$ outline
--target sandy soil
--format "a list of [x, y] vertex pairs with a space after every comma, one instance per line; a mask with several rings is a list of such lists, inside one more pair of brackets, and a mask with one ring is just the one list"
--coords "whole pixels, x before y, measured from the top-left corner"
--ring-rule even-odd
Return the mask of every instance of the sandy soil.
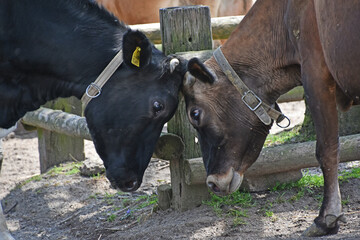
[[[0, 197], [9, 228], [15, 238], [20, 240], [51, 239], [66, 239], [70, 240], [85, 239], [95, 240], [104, 239], [297, 239], [301, 238], [301, 233], [310, 225], [317, 214], [319, 206], [319, 198], [322, 194], [321, 189], [308, 190], [303, 197], [296, 201], [292, 200], [297, 193], [296, 189], [279, 192], [271, 192], [251, 193], [253, 207], [244, 208], [234, 207], [235, 210], [245, 211], [246, 215], [238, 225], [236, 219], [228, 214], [232, 209], [223, 205], [223, 214], [217, 214], [211, 207], [204, 205], [186, 212], [178, 212], [171, 210], [161, 211], [154, 205], [138, 207], [156, 192], [156, 186], [170, 182], [168, 162], [153, 158], [146, 173], [143, 185], [136, 193], [128, 194], [120, 194], [115, 190], [110, 188], [108, 182], [104, 176], [93, 178], [84, 177], [77, 174], [44, 174], [41, 179], [25, 182], [30, 177], [39, 174], [39, 167], [36, 135], [32, 133], [23, 134], [13, 134], [4, 140], [3, 144], [5, 157], [0, 178]], [[349, 181], [341, 183], [342, 198], [345, 202], [343, 209], [347, 218], [348, 222], [341, 225], [339, 234], [322, 238], [311, 239], [360, 239], [360, 179], [353, 179]], [[97, 157], [91, 142], [86, 141], [86, 156]], [[302, 121], [301, 113], [290, 118], [298, 122]], [[299, 106], [295, 104], [289, 107], [298, 112]], [[273, 212], [272, 216], [265, 215], [267, 211]], [[352, 165], [359, 166], [360, 162], [353, 162]]]

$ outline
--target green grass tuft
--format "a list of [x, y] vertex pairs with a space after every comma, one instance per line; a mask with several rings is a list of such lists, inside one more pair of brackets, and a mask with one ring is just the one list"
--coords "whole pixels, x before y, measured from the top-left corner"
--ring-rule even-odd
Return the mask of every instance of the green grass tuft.
[[226, 206], [235, 205], [241, 207], [249, 207], [254, 206], [255, 203], [254, 203], [250, 193], [246, 192], [243, 192], [237, 191], [227, 196], [218, 196], [212, 193], [210, 193], [211, 195], [211, 199], [203, 202], [205, 205], [212, 206], [217, 213], [217, 209], [222, 207], [223, 206], [228, 205]]
[[35, 181], [39, 181], [42, 180], [42, 175], [37, 175], [30, 177], [30, 178], [23, 181], [16, 185], [16, 188], [20, 188], [24, 186], [28, 183]]
[[272, 191], [277, 191], [288, 190], [292, 188], [301, 188], [299, 189], [308, 188], [310, 189], [314, 188], [321, 187], [324, 185], [324, 181], [322, 176], [315, 175], [311, 175], [307, 172], [306, 172], [301, 179], [295, 182], [279, 184], [278, 184], [269, 190]]
[[153, 194], [154, 195], [146, 196], [148, 195], [141, 196], [136, 199], [136, 201], [141, 202], [137, 207], [137, 209], [141, 209], [151, 205], [153, 205], [157, 204], [158, 200], [157, 195]]
[[74, 175], [80, 172], [80, 167], [81, 167], [83, 163], [81, 162], [73, 162], [69, 163], [64, 163], [54, 167], [49, 170], [46, 174], [47, 175], [53, 176], [60, 175]]
[[108, 222], [112, 222], [115, 221], [115, 220], [117, 216], [114, 214], [112, 214], [108, 216], [107, 220]]
[[289, 130], [285, 130], [279, 133], [275, 134], [269, 134], [266, 139], [264, 145], [264, 147], [269, 147], [282, 144], [296, 143], [316, 140], [316, 136], [315, 134], [305, 133], [304, 132], [301, 125], [298, 125]]
[[357, 168], [355, 167], [350, 170], [352, 171], [342, 171], [338, 174], [340, 174], [339, 179], [340, 183], [343, 182], [345, 182], [349, 180], [349, 179], [356, 178], [360, 178], [360, 168]]
[[214, 194], [210, 193], [212, 199], [203, 202], [203, 204], [207, 205], [213, 208], [214, 212], [219, 216], [226, 214], [233, 217], [233, 226], [242, 225], [247, 224], [243, 218], [248, 216], [247, 211], [242, 208], [247, 208], [255, 206], [255, 202], [254, 202], [250, 193], [237, 191], [229, 195], [221, 197]]

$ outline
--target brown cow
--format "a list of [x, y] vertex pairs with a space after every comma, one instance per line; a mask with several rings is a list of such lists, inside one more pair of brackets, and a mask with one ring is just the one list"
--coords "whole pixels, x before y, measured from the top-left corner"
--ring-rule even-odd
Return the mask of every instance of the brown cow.
[[[188, 64], [188, 70], [191, 74], [186, 74], [183, 91], [186, 100], [188, 116], [192, 124], [198, 131], [205, 166], [208, 174], [207, 183], [210, 189], [217, 194], [229, 194], [239, 188], [245, 171], [257, 159], [272, 123], [280, 121], [283, 117], [278, 108], [276, 101], [279, 96], [296, 86], [303, 85], [306, 99], [309, 105], [316, 129], [317, 139], [316, 156], [324, 175], [324, 198], [319, 214], [314, 223], [304, 234], [308, 236], [313, 236], [337, 233], [339, 227], [338, 222], [344, 220], [341, 205], [341, 199], [337, 175], [339, 158], [338, 122], [336, 104], [342, 109], [348, 109], [351, 105], [360, 104], [360, 69], [358, 65], [360, 61], [360, 33], [357, 28], [360, 21], [360, 5], [358, 1], [323, 0], [309, 1], [298, 0], [294, 1], [286, 0], [271, 1], [265, 0], [258, 0], [221, 49], [203, 64], [197, 59], [191, 59]], [[222, 56], [222, 53], [235, 71], [231, 70]]]
[[96, 0], [99, 4], [103, 6], [126, 24], [139, 24], [159, 22], [159, 9], [162, 8], [190, 5], [204, 5], [209, 6], [211, 15], [211, 17], [229, 16], [236, 15], [244, 15], [250, 8], [255, 0], [228, 0], [224, 1], [218, 0], [148, 0], [141, 0]]

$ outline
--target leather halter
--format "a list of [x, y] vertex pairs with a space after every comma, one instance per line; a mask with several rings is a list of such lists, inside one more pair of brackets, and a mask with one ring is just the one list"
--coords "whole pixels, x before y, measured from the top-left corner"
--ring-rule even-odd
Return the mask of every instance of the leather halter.
[[122, 50], [120, 50], [111, 61], [105, 68], [97, 78], [94, 82], [90, 83], [81, 99], [83, 103], [83, 108], [85, 109], [89, 102], [94, 98], [98, 97], [101, 93], [101, 89], [122, 63], [123, 61], [123, 57]]
[[[246, 85], [236, 73], [227, 60], [222, 52], [221, 47], [220, 47], [215, 50], [213, 54], [216, 61], [224, 73], [231, 82], [235, 87], [240, 94], [242, 98], [242, 100], [249, 109], [256, 114], [259, 119], [266, 125], [270, 125], [274, 119], [278, 126], [284, 128], [288, 127], [290, 124], [290, 120], [283, 114], [279, 111], [276, 110], [272, 107], [262, 101], [261, 98], [256, 95], [253, 91], [249, 89]], [[288, 119], [288, 125], [284, 127], [278, 125], [283, 119]]]

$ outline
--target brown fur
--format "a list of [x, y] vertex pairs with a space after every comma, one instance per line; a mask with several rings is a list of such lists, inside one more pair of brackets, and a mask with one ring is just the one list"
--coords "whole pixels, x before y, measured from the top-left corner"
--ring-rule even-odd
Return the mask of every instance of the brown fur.
[[224, 1], [218, 0], [130, 0], [97, 0], [98, 3], [103, 6], [126, 24], [142, 24], [159, 22], [159, 9], [162, 8], [191, 5], [204, 5], [209, 6], [211, 17], [216, 17], [238, 15], [244, 15], [249, 10], [252, 5], [254, 0], [228, 0]]

